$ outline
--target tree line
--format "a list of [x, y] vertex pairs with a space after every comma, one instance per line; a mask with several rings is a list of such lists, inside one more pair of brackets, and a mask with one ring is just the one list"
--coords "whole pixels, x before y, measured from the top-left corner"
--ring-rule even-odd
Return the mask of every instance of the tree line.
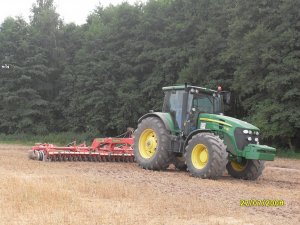
[[67, 131], [100, 133], [104, 135], [113, 135], [125, 130], [127, 126], [136, 127], [138, 118], [151, 109], [161, 111], [163, 94], [161, 88], [165, 86], [186, 83], [215, 89], [219, 85], [233, 93], [233, 102], [227, 112], [228, 115], [243, 119], [260, 127], [264, 140], [283, 147], [299, 147], [300, 121], [300, 21], [300, 0], [213, 0], [150, 0], [145, 3], [112, 5], [105, 8], [100, 5], [88, 16], [85, 25], [65, 24], [56, 11], [53, 0], [37, 0], [32, 7], [29, 23], [19, 17], [5, 19], [0, 28], [0, 133], [12, 134], [21, 133], [42, 134]]

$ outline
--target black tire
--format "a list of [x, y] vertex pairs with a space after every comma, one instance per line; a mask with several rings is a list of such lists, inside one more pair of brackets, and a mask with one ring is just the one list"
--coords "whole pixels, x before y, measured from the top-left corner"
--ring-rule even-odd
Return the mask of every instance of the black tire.
[[184, 156], [178, 157], [179, 156], [174, 156], [173, 162], [172, 162], [177, 170], [183, 171], [187, 171], [187, 165], [186, 165]]
[[[156, 117], [149, 117], [144, 119], [139, 123], [137, 128], [134, 133], [134, 153], [135, 159], [138, 165], [145, 169], [156, 170], [165, 170], [169, 166], [172, 159], [172, 153], [170, 150], [170, 146], [171, 142], [169, 133], [160, 119]], [[155, 139], [151, 139], [151, 145], [155, 146], [154, 150], [147, 155], [146, 155], [144, 148], [149, 144], [145, 142], [144, 139], [145, 132], [150, 131], [148, 130], [152, 130], [154, 135], [155, 135]]]
[[[236, 161], [229, 161], [226, 166], [226, 168], [229, 174], [233, 177], [238, 179], [251, 180], [255, 180], [261, 175], [264, 168], [264, 161], [258, 160], [243, 159], [241, 163], [237, 163]], [[238, 165], [239, 167], [235, 166]]]
[[[198, 133], [193, 136], [189, 141], [186, 147], [186, 151], [185, 155], [187, 167], [192, 176], [203, 178], [217, 179], [218, 177], [222, 176], [226, 166], [228, 154], [226, 151], [226, 147], [221, 139], [217, 136], [211, 133]], [[202, 160], [202, 151], [204, 151], [204, 157]]]

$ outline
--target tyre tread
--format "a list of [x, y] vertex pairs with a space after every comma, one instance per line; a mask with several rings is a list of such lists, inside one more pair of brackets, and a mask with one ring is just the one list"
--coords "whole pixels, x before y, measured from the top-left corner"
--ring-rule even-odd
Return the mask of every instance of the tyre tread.
[[[168, 148], [170, 140], [168, 132], [163, 123], [159, 118], [153, 117], [148, 117], [143, 120], [139, 123], [138, 127], [136, 130], [134, 135], [136, 138], [134, 145], [134, 151], [136, 160], [139, 166], [145, 169], [150, 170], [165, 170], [170, 164], [172, 158], [171, 156], [172, 152], [168, 151]], [[140, 155], [139, 154], [138, 143], [139, 135], [144, 131], [142, 130], [146, 129], [148, 124], [152, 124], [156, 127], [157, 133], [157, 135], [159, 139], [159, 150], [157, 150], [157, 155], [153, 157], [148, 160], [142, 160]]]
[[203, 132], [204, 133], [199, 133], [193, 136], [189, 141], [187, 147], [186, 146], [187, 151], [185, 152], [185, 156], [186, 160], [188, 156], [188, 150], [192, 148], [193, 142], [197, 143], [198, 140], [206, 140], [211, 145], [210, 147], [215, 150], [211, 153], [210, 157], [212, 157], [211, 163], [209, 168], [208, 168], [202, 172], [198, 173], [198, 172], [193, 170], [188, 161], [186, 161], [187, 166], [188, 165], [188, 170], [192, 175], [193, 176], [204, 178], [208, 178], [215, 179], [223, 175], [223, 173], [226, 167], [228, 153], [226, 151], [226, 147], [223, 141], [217, 136], [211, 133]]

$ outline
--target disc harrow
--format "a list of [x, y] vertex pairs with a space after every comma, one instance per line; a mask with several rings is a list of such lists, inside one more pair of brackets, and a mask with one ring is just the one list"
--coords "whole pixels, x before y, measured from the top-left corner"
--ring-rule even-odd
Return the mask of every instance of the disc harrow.
[[91, 146], [87, 146], [85, 142], [79, 145], [74, 142], [66, 146], [62, 147], [47, 143], [38, 143], [32, 147], [32, 149], [28, 152], [28, 156], [30, 159], [42, 161], [78, 161], [101, 162], [134, 162], [134, 157], [132, 145], [133, 145], [133, 137], [127, 138], [95, 138]]

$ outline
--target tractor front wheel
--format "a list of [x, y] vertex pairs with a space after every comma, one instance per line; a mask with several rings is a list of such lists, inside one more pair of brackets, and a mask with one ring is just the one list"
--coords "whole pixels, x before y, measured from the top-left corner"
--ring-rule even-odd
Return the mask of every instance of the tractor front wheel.
[[211, 133], [198, 133], [190, 139], [186, 148], [185, 159], [186, 157], [186, 164], [188, 169], [192, 175], [197, 177], [215, 179], [221, 176], [225, 170], [225, 165], [226, 167], [228, 153], [226, 151], [226, 147], [221, 139], [217, 136]]
[[171, 162], [172, 158], [172, 153], [170, 150], [170, 145], [171, 141], [170, 138], [169, 133], [165, 127], [164, 123], [157, 117], [149, 117], [142, 120], [139, 124], [137, 128], [134, 133], [134, 153], [136, 162], [144, 169], [157, 170], [163, 170], [167, 168]]
[[243, 158], [241, 162], [237, 162], [236, 160], [229, 161], [226, 166], [228, 173], [233, 177], [238, 179], [251, 180], [255, 180], [261, 175], [264, 168], [264, 161], [258, 160], [252, 160]]

